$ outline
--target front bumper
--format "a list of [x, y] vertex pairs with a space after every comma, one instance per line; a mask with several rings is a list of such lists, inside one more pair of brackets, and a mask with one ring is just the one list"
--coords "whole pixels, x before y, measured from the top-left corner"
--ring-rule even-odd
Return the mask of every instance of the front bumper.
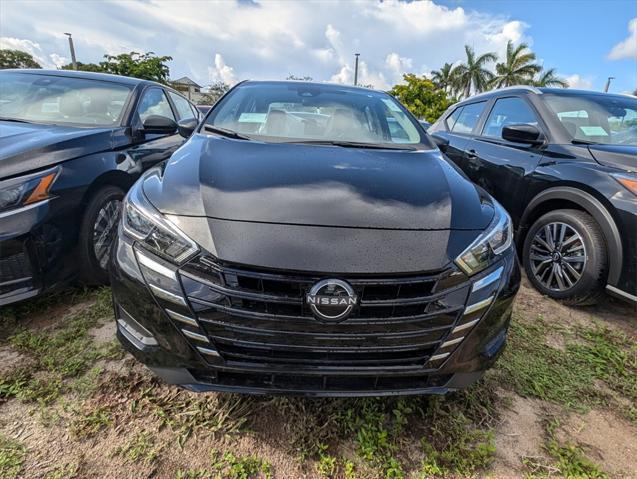
[[77, 226], [68, 215], [61, 215], [52, 209], [55, 198], [7, 212], [0, 213], [0, 306], [32, 297], [46, 290], [50, 290], [71, 279], [76, 268], [70, 254], [75, 244], [77, 236]]
[[[492, 365], [504, 346], [514, 297], [519, 287], [520, 274], [514, 250], [507, 253], [502, 260], [470, 281], [463, 274], [446, 272], [425, 278], [383, 278], [398, 283], [413, 282], [402, 291], [413, 290], [410, 297], [382, 298], [388, 289], [375, 278], [346, 277], [361, 294], [361, 304], [349, 319], [337, 324], [321, 323], [304, 310], [302, 303], [304, 285], [323, 275], [309, 277], [287, 272], [250, 271], [199, 259], [178, 270], [120, 236], [112, 253], [111, 278], [119, 339], [129, 352], [167, 382], [195, 391], [222, 391], [258, 394], [292, 394], [316, 396], [371, 396], [417, 394], [441, 394], [470, 386]], [[419, 297], [415, 287], [429, 282], [431, 290]], [[291, 291], [301, 285], [297, 296]]]

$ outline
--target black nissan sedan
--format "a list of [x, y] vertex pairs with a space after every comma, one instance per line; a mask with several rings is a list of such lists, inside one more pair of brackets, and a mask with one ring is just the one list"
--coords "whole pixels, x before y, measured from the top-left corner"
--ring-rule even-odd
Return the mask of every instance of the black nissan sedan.
[[77, 277], [90, 284], [103, 283], [108, 280], [107, 267], [110, 247], [119, 217], [120, 205], [126, 191], [147, 168], [169, 157], [185, 140], [177, 132], [177, 121], [198, 118], [199, 114], [194, 106], [176, 92], [153, 82], [111, 75], [70, 71], [6, 70], [0, 73], [0, 305], [11, 303], [60, 286]]
[[503, 348], [520, 275], [513, 246], [510, 218], [503, 208], [446, 161], [413, 116], [389, 94], [362, 88], [300, 82], [243, 82], [215, 104], [199, 128], [191, 122], [180, 122], [183, 135], [195, 134], [166, 163], [145, 173], [125, 197], [118, 236], [112, 252], [111, 279], [119, 339], [126, 349], [166, 381], [197, 391], [217, 390], [267, 394], [276, 393], [341, 396], [442, 393], [469, 386], [482, 376]]

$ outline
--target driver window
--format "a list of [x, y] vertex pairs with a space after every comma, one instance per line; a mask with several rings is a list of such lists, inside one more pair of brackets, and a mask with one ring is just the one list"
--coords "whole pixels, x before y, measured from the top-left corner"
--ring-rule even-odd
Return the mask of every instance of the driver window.
[[151, 115], [156, 115], [166, 117], [175, 121], [175, 117], [169, 103], [163, 90], [156, 88], [152, 88], [144, 93], [138, 105], [138, 113], [142, 123]]
[[538, 120], [536, 115], [531, 108], [523, 99], [515, 97], [498, 99], [491, 111], [483, 129], [482, 135], [501, 139], [503, 127], [510, 124], [530, 124], [538, 127]]

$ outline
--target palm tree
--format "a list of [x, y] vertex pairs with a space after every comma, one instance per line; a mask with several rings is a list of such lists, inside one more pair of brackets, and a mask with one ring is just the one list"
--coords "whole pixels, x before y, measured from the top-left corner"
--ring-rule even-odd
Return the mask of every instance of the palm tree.
[[446, 63], [438, 70], [432, 71], [432, 80], [437, 87], [443, 90], [447, 93], [451, 93], [453, 86], [455, 78], [455, 69], [451, 63]]
[[566, 88], [569, 86], [568, 82], [561, 77], [557, 76], [555, 67], [547, 70], [540, 70], [537, 75], [532, 82], [533, 85], [539, 87], [557, 87]]
[[457, 84], [458, 91], [465, 97], [469, 97], [472, 91], [476, 93], [484, 91], [488, 86], [494, 77], [494, 73], [487, 69], [486, 65], [491, 62], [494, 62], [498, 59], [495, 53], [489, 52], [476, 57], [474, 50], [469, 46], [465, 44], [465, 50], [467, 58], [465, 63], [461, 64], [455, 68], [458, 83]]
[[515, 47], [510, 39], [507, 45], [505, 62], [496, 64], [496, 75], [493, 81], [493, 85], [498, 88], [522, 84], [527, 84], [532, 82], [534, 75], [541, 71], [541, 66], [537, 64], [533, 63], [536, 58], [535, 54], [529, 49], [527, 44], [522, 43]]

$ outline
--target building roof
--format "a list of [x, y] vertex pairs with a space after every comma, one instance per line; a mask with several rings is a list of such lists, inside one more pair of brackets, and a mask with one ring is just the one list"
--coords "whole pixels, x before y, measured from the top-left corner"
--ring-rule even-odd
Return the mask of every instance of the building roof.
[[192, 80], [186, 76], [185, 76], [171, 82], [176, 85], [193, 86], [197, 88], [202, 88], [202, 87]]

